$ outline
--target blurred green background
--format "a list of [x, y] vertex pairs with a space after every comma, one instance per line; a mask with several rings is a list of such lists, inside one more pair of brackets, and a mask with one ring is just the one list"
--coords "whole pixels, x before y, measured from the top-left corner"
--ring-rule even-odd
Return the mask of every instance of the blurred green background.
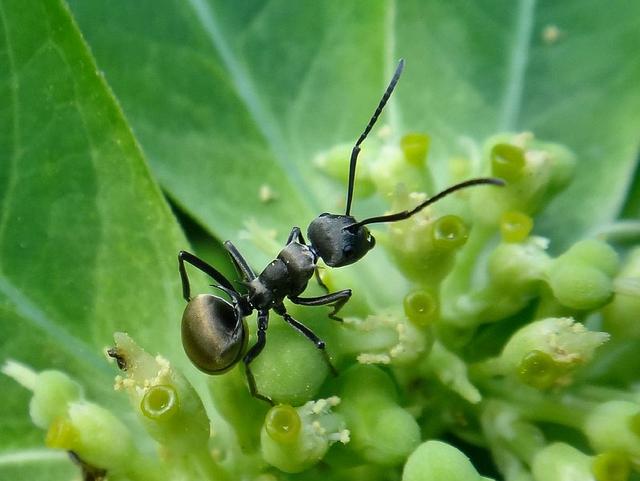
[[[433, 0], [363, 1], [115, 1], [0, 0], [0, 361], [12, 357], [40, 369], [60, 367], [82, 381], [90, 396], [107, 404], [125, 405], [111, 390], [113, 371], [101, 354], [115, 330], [126, 330], [152, 352], [161, 352], [192, 374], [176, 335], [182, 305], [174, 255], [192, 242], [205, 257], [222, 263], [216, 239], [234, 239], [254, 266], [262, 266], [271, 255], [256, 248], [240, 234], [248, 220], [274, 232], [276, 241], [283, 242], [293, 224], [304, 228], [317, 213], [338, 208], [344, 198], [343, 187], [318, 172], [312, 160], [319, 152], [358, 137], [400, 57], [408, 65], [383, 121], [395, 139], [410, 131], [427, 132], [432, 138], [430, 161], [439, 188], [448, 184], [447, 159], [473, 153], [474, 146], [496, 132], [530, 130], [543, 139], [565, 144], [577, 153], [579, 165], [572, 185], [550, 205], [536, 227], [536, 233], [550, 237], [553, 253], [619, 217], [637, 219], [640, 209], [640, 181], [637, 170], [640, 123], [640, 3], [636, 1]], [[43, 435], [29, 422], [27, 391], [0, 375], [0, 479], [66, 479], [67, 462], [41, 450]], [[352, 277], [384, 278], [387, 264], [382, 260], [353, 268]], [[259, 196], [264, 185], [274, 193], [274, 201], [264, 202]]]

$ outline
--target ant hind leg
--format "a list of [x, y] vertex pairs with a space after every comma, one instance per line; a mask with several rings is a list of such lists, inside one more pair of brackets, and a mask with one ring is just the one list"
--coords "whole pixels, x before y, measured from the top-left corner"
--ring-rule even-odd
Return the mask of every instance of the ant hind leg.
[[219, 283], [223, 287], [234, 292], [237, 292], [229, 280], [221, 273], [216, 269], [198, 257], [186, 251], [180, 251], [178, 255], [179, 267], [179, 271], [182, 283], [183, 297], [188, 303], [190, 300], [190, 284], [184, 263], [186, 262], [208, 275]]
[[318, 337], [313, 331], [295, 319], [284, 310], [280, 312], [277, 311], [283, 318], [286, 322], [303, 335], [312, 342], [321, 353], [334, 376], [338, 376], [338, 372], [331, 362], [331, 361], [325, 348], [325, 342]]
[[266, 332], [268, 325], [268, 311], [264, 310], [258, 312], [258, 320], [257, 341], [244, 356], [243, 361], [245, 368], [245, 373], [251, 395], [268, 403], [274, 406], [274, 402], [268, 397], [263, 395], [258, 392], [254, 376], [250, 366], [251, 362], [261, 353], [266, 343]]

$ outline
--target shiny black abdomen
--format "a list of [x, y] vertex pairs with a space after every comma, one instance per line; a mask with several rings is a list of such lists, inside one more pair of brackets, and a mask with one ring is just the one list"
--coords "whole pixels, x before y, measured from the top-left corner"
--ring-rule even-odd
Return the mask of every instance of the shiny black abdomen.
[[225, 372], [238, 362], [243, 354], [247, 344], [247, 328], [241, 313], [228, 302], [221, 298], [210, 294], [201, 294], [190, 300], [185, 309], [182, 320], [182, 341], [186, 353], [195, 366], [209, 374], [219, 374]]

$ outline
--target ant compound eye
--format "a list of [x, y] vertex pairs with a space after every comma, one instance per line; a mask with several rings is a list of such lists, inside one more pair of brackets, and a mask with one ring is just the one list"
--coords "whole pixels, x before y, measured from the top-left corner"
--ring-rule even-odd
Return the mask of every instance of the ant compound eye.
[[354, 250], [352, 245], [348, 244], [343, 247], [343, 254], [347, 257], [349, 257], [353, 254]]
[[371, 249], [375, 246], [376, 242], [375, 238], [371, 235], [368, 236], [367, 240], [369, 244], [369, 248]]

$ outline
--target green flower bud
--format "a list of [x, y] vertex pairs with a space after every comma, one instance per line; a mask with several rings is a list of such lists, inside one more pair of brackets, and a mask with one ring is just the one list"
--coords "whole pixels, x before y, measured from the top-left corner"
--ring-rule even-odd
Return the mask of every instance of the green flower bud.
[[470, 403], [475, 404], [481, 401], [482, 397], [479, 391], [469, 380], [467, 370], [467, 366], [463, 360], [448, 350], [439, 342], [434, 342], [432, 350], [429, 356], [425, 358], [419, 367], [420, 373], [425, 376], [434, 373], [443, 384], [458, 394]]
[[403, 274], [416, 283], [434, 288], [444, 279], [454, 266], [455, 254], [466, 243], [469, 233], [468, 229], [460, 217], [453, 215], [447, 215], [434, 220], [419, 215], [407, 221], [389, 227], [389, 240], [386, 245]]
[[77, 401], [69, 404], [67, 413], [57, 418], [51, 425], [47, 433], [46, 443], [49, 447], [63, 449], [74, 452], [83, 460], [93, 466], [105, 469], [109, 472], [118, 473], [128, 472], [129, 466], [136, 454], [130, 434], [125, 425], [109, 411], [93, 403], [86, 401]]
[[592, 447], [598, 452], [619, 452], [636, 459], [640, 458], [640, 429], [638, 429], [638, 421], [640, 417], [640, 405], [632, 402], [615, 400], [606, 402], [599, 405], [589, 414], [585, 422], [584, 431]]
[[[275, 402], [299, 405], [307, 401], [316, 395], [321, 385], [329, 373], [329, 368], [320, 351], [305, 337], [284, 323], [275, 318], [269, 328], [267, 346], [251, 365], [255, 378], [258, 391]], [[326, 349], [330, 352], [334, 347], [332, 343], [328, 341]]]
[[508, 181], [504, 189], [475, 189], [471, 194], [471, 206], [475, 219], [486, 225], [497, 226], [503, 213], [507, 211], [519, 211], [528, 215], [538, 212], [571, 178], [575, 160], [572, 154], [564, 148], [557, 145], [537, 142], [530, 133], [516, 135], [500, 135], [489, 139], [485, 148], [485, 162], [490, 163], [493, 174]]
[[592, 469], [596, 481], [626, 481], [630, 478], [631, 467], [629, 459], [621, 453], [611, 452], [605, 452], [594, 457], [592, 463]]
[[82, 388], [74, 381], [64, 373], [57, 371], [42, 371], [38, 375], [34, 392], [29, 407], [32, 420], [36, 426], [45, 429], [52, 423], [54, 419], [66, 412], [68, 407], [69, 403], [80, 400], [83, 396]]
[[424, 167], [430, 143], [430, 138], [427, 134], [414, 133], [410, 133], [403, 136], [400, 141], [400, 145], [407, 162], [417, 167]]
[[395, 466], [401, 464], [420, 442], [419, 427], [414, 418], [404, 409], [398, 405], [395, 387], [387, 374], [374, 366], [356, 365], [341, 373], [340, 380], [342, 402], [338, 410], [344, 417], [351, 434], [351, 441], [348, 446], [366, 461], [386, 466]]
[[591, 359], [596, 348], [606, 341], [609, 336], [605, 333], [588, 331], [582, 324], [575, 322], [570, 318], [548, 318], [530, 323], [514, 333], [505, 346], [500, 357], [500, 363], [504, 372], [517, 375], [521, 381], [533, 387], [541, 389], [564, 385], [571, 382], [571, 376], [574, 370]]
[[115, 333], [114, 338], [117, 346], [108, 352], [115, 357], [124, 369], [125, 377], [117, 376], [115, 390], [126, 390], [132, 403], [144, 426], [152, 437], [167, 449], [174, 453], [184, 454], [203, 447], [209, 441], [210, 423], [199, 396], [187, 380], [171, 366], [169, 362], [160, 356], [153, 357], [143, 350], [126, 333]]
[[402, 475], [402, 481], [480, 481], [487, 478], [481, 477], [472, 464], [467, 456], [455, 447], [440, 441], [430, 440], [419, 445], [411, 454], [405, 463]]
[[546, 252], [547, 242], [541, 238], [534, 237], [521, 244], [513, 244], [507, 243], [499, 244], [490, 256], [488, 267], [491, 283], [497, 285], [501, 291], [508, 295], [517, 292], [536, 293], [540, 281], [544, 276], [545, 269], [551, 260]]
[[575, 309], [586, 310], [591, 310], [602, 306], [610, 300], [613, 294], [613, 284], [612, 277], [618, 269], [619, 260], [615, 251], [605, 243], [597, 240], [586, 240], [577, 243], [566, 252], [549, 264], [546, 275], [549, 284], [555, 296], [561, 304]]
[[567, 444], [557, 442], [549, 445], [538, 452], [534, 458], [531, 467], [535, 481], [574, 481], [578, 480], [583, 481], [595, 481], [591, 467], [592, 463], [591, 457], [587, 455]]
[[636, 287], [632, 289], [622, 289], [631, 278], [637, 280], [640, 276], [640, 248], [635, 248], [628, 256], [621, 271], [614, 281], [614, 286], [615, 294], [611, 302], [603, 307], [602, 311], [604, 328], [616, 338], [623, 338], [636, 339], [640, 338], [640, 319], [638, 315], [640, 311], [640, 296]]
[[609, 277], [613, 276], [617, 273], [620, 263], [619, 257], [616, 251], [609, 245], [605, 242], [594, 239], [588, 239], [577, 242], [560, 257], [565, 258], [569, 258], [579, 260], [587, 264], [600, 270]]
[[290, 473], [300, 472], [319, 462], [325, 455], [330, 446], [338, 441], [344, 444], [349, 443], [349, 431], [345, 429], [345, 424], [342, 416], [331, 412], [332, 408], [339, 404], [340, 400], [336, 397], [315, 401], [311, 401], [300, 407], [296, 408], [286, 405], [276, 405], [267, 414], [261, 434], [261, 449], [264, 460], [282, 471]]
[[551, 264], [547, 272], [548, 283], [554, 295], [561, 304], [574, 309], [585, 310], [592, 310], [602, 306], [610, 300], [613, 294], [613, 280], [602, 271], [587, 264], [576, 260], [560, 257]]
[[493, 175], [509, 182], [513, 182], [522, 176], [524, 172], [525, 162], [524, 152], [522, 148], [512, 145], [504, 143], [498, 143], [493, 146], [491, 150], [491, 170]]
[[533, 219], [529, 216], [521, 212], [515, 211], [507, 211], [501, 216], [500, 227], [501, 234], [504, 242], [515, 243], [523, 242], [529, 235], [533, 227]]
[[59, 417], [65, 415], [71, 402], [83, 399], [83, 392], [81, 386], [64, 373], [59, 371], [47, 370], [37, 373], [27, 366], [9, 359], [2, 368], [2, 372], [11, 377], [33, 392], [29, 406], [29, 410], [32, 421], [35, 425], [45, 430]]
[[365, 364], [391, 364], [400, 366], [410, 364], [428, 353], [433, 341], [433, 334], [430, 328], [419, 328], [406, 317], [394, 312], [384, 312], [374, 316], [369, 316], [364, 320], [354, 317], [346, 318], [342, 329], [337, 332], [338, 339], [335, 345], [344, 356], [355, 356], [358, 362]]
[[456, 301], [454, 310], [448, 315], [448, 320], [458, 325], [467, 327], [499, 320], [512, 315], [523, 309], [540, 290], [545, 267], [550, 260], [545, 251], [547, 241], [538, 237], [532, 237], [523, 243], [500, 243], [491, 254], [488, 261], [488, 268], [489, 278], [485, 286], [462, 295]]
[[274, 441], [285, 444], [289, 444], [296, 441], [299, 437], [301, 429], [301, 421], [296, 409], [288, 405], [278, 405], [270, 409], [265, 420], [264, 426], [267, 433]]

